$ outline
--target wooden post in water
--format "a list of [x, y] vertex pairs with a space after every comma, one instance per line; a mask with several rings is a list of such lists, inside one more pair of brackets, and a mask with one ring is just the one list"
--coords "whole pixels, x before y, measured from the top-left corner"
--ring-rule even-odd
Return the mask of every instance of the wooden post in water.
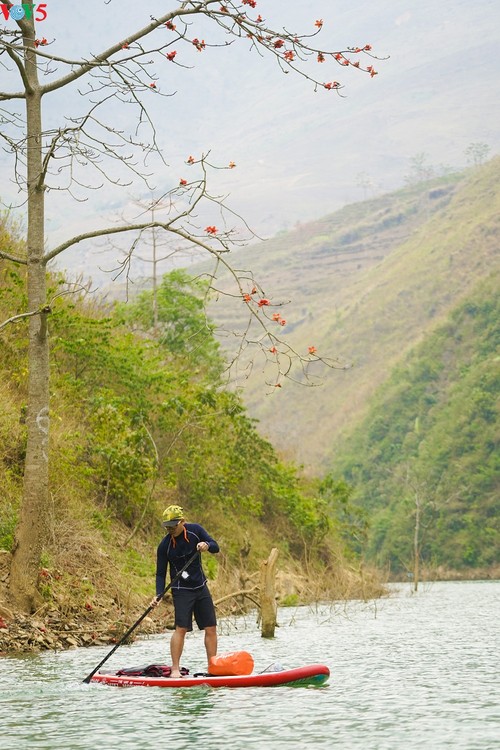
[[269, 558], [261, 563], [260, 574], [260, 596], [261, 618], [261, 636], [267, 638], [273, 638], [277, 620], [277, 609], [275, 587], [276, 565], [279, 552], [276, 548], [272, 548]]

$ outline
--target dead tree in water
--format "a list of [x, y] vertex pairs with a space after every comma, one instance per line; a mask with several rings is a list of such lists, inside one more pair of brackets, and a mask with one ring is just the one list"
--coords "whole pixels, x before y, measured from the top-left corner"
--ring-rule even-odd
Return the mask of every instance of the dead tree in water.
[[261, 619], [261, 637], [270, 638], [274, 637], [274, 633], [277, 621], [277, 609], [275, 588], [276, 565], [279, 552], [276, 548], [272, 548], [269, 558], [261, 563], [260, 576], [260, 597]]

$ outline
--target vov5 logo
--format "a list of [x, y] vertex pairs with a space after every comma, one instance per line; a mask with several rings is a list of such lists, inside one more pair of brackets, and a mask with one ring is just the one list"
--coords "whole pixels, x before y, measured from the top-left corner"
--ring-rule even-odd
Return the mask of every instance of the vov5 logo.
[[24, 18], [30, 19], [34, 17], [35, 22], [41, 22], [47, 18], [47, 3], [42, 3], [38, 4], [34, 3], [24, 3], [20, 4], [4, 3], [0, 3], [0, 11], [6, 21], [10, 19], [17, 21], [21, 20]]

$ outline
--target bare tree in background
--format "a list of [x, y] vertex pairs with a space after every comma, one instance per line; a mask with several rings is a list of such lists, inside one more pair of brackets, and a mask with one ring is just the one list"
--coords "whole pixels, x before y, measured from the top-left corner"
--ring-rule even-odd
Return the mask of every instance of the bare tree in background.
[[[174, 237], [157, 226], [157, 218], [169, 213], [171, 205], [152, 194], [148, 199], [135, 201], [138, 210], [135, 220], [143, 220], [146, 215], [149, 219], [149, 226], [134, 236], [133, 240], [128, 248], [114, 247], [119, 256], [119, 260], [111, 272], [114, 281], [121, 276], [125, 276], [125, 296], [128, 301], [130, 276], [132, 263], [138, 261], [146, 267], [151, 266], [151, 272], [141, 273], [142, 283], [151, 283], [152, 303], [152, 336], [157, 339], [159, 331], [158, 300], [158, 285], [161, 274], [160, 268], [166, 268], [166, 261], [171, 262], [175, 256], [177, 266], [188, 265], [193, 259], [193, 250], [192, 243], [181, 238]], [[106, 247], [109, 249], [109, 239]]]
[[459, 493], [447, 493], [441, 484], [425, 474], [413, 463], [409, 462], [402, 467], [404, 471], [404, 485], [409, 504], [413, 506], [413, 538], [412, 542], [413, 554], [413, 589], [416, 593], [420, 582], [423, 542], [425, 533], [435, 520], [440, 510], [448, 503], [459, 496]]
[[409, 185], [413, 185], [430, 180], [437, 175], [434, 167], [428, 163], [428, 155], [422, 151], [410, 158], [410, 171], [405, 176], [405, 182]]
[[465, 151], [465, 155], [468, 163], [475, 167], [479, 166], [484, 163], [487, 159], [491, 150], [490, 146], [488, 144], [481, 142], [474, 142], [469, 144]]
[[[234, 275], [238, 294], [248, 306], [248, 315], [262, 322], [262, 337], [254, 342], [259, 346], [277, 350], [280, 339], [267, 328], [270, 322], [280, 323], [268, 311], [269, 302], [250, 276], [233, 271], [227, 259], [228, 250], [244, 240], [232, 227], [233, 216], [221, 199], [211, 195], [208, 185], [210, 166], [205, 155], [187, 159], [187, 165], [196, 170], [194, 177], [180, 177], [179, 183], [164, 191], [160, 199], [169, 204], [168, 216], [160, 221], [157, 217], [101, 228], [91, 228], [52, 247], [45, 248], [46, 195], [50, 191], [68, 191], [76, 201], [90, 189], [100, 189], [108, 183], [125, 186], [143, 180], [148, 191], [153, 188], [149, 164], [155, 158], [166, 164], [157, 143], [155, 125], [146, 105], [150, 96], [163, 96], [154, 67], [180, 63], [184, 45], [193, 45], [200, 53], [211, 44], [192, 35], [192, 25], [199, 17], [213, 23], [214, 33], [223, 31], [225, 43], [241, 42], [254, 53], [271, 57], [286, 72], [295, 72], [309, 81], [316, 90], [341, 95], [342, 85], [333, 78], [328, 66], [354, 67], [374, 76], [369, 45], [331, 52], [317, 46], [323, 20], [312, 18], [309, 32], [299, 34], [268, 27], [256, 8], [257, 1], [194, 0], [183, 2], [170, 1], [172, 9], [153, 19], [143, 7], [136, 9], [135, 16], [148, 15], [149, 21], [97, 54], [89, 53], [87, 59], [67, 59], [57, 54], [57, 40], [49, 43], [38, 31], [37, 6], [2, 4], [0, 19], [0, 68], [2, 81], [0, 119], [1, 137], [12, 158], [12, 172], [28, 210], [25, 253], [6, 248], [0, 249], [0, 260], [27, 267], [28, 299], [26, 312], [11, 319], [29, 318], [29, 353], [27, 436], [23, 500], [13, 553], [10, 580], [10, 597], [16, 606], [30, 612], [36, 607], [39, 563], [47, 535], [47, 512], [49, 492], [49, 324], [51, 306], [47, 298], [46, 265], [67, 249], [96, 238], [157, 228], [209, 255]], [[77, 83], [89, 106], [81, 117], [62, 111], [58, 127], [44, 121], [43, 100]], [[218, 219], [205, 227], [196, 223], [202, 204]], [[102, 16], [110, 2], [103, 2]]]

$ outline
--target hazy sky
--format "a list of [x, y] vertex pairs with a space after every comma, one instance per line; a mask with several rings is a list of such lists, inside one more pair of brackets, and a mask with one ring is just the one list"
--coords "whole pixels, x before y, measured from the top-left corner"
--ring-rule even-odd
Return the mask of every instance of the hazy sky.
[[[328, 80], [335, 78], [345, 84], [345, 100], [323, 90], [316, 92], [306, 80], [283, 74], [272, 59], [263, 59], [250, 51], [246, 39], [228, 48], [207, 49], [201, 53], [177, 45], [177, 59], [193, 67], [187, 70], [168, 62], [152, 67], [160, 91], [174, 97], [146, 96], [167, 164], [155, 174], [155, 183], [163, 190], [178, 183], [187, 155], [211, 151], [212, 160], [222, 165], [235, 161], [237, 168], [218, 173], [213, 188], [229, 194], [228, 202], [261, 234], [268, 235], [335, 210], [343, 204], [402, 185], [412, 157], [425, 151], [429, 163], [439, 168], [465, 165], [465, 148], [472, 142], [488, 143], [492, 154], [499, 151], [499, 79], [500, 4], [495, 0], [421, 0], [417, 3], [406, 0], [308, 0], [258, 0], [255, 11], [276, 24], [296, 31], [313, 30], [315, 19], [323, 19], [322, 46], [335, 49], [371, 43], [376, 54], [391, 58], [373, 63], [379, 74], [374, 79], [353, 69], [330, 69]], [[47, 20], [38, 25], [39, 34], [54, 42], [48, 50], [74, 59], [100, 51], [148, 22], [149, 17], [176, 5], [176, 0], [149, 0], [140, 4], [129, 0], [89, 0], [78, 4], [56, 0], [47, 0]], [[121, 191], [108, 187], [90, 194], [87, 203], [78, 203], [61, 193], [48, 196], [47, 246], [94, 225], [107, 223], [145, 191], [139, 184]], [[45, 121], [54, 128], [64, 122], [64, 115], [81, 112], [84, 104], [76, 86], [44, 100]], [[85, 246], [60, 258], [63, 265], [97, 274], [100, 261]], [[0, 157], [0, 196], [7, 204], [17, 198], [10, 180], [12, 164], [3, 153]], [[209, 42], [222, 39], [210, 24], [194, 22], [192, 34]], [[0, 90], [19, 89], [15, 73], [0, 67]], [[112, 123], [118, 127], [130, 114], [127, 109], [111, 111]]]

